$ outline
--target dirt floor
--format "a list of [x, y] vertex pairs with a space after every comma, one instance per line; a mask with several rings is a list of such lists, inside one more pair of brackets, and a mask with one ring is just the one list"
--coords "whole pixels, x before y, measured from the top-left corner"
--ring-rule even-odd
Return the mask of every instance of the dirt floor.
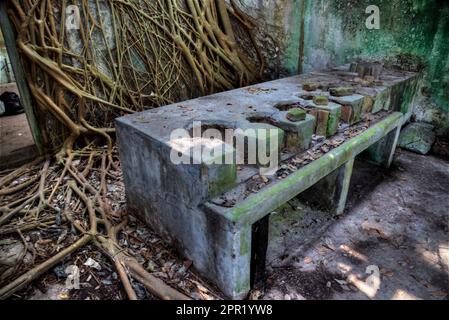
[[[35, 145], [25, 113], [13, 116], [0, 116], [0, 170], [21, 165], [36, 157], [37, 153]], [[0, 85], [0, 94], [6, 91], [18, 93], [17, 86], [14, 84], [6, 84], [4, 85]]]
[[[447, 299], [449, 290], [449, 240], [448, 229], [449, 207], [449, 161], [429, 156], [422, 156], [399, 150], [391, 170], [386, 170], [361, 162], [357, 162], [351, 187], [347, 211], [342, 217], [332, 217], [325, 213], [310, 210], [295, 199], [272, 215], [266, 280], [251, 292], [250, 299]], [[65, 260], [25, 289], [15, 294], [11, 299], [74, 299], [89, 300], [110, 299], [115, 300], [126, 299], [121, 283], [108, 258], [90, 245]], [[194, 272], [191, 261], [181, 259], [172, 249], [142, 223], [132, 218], [120, 240], [120, 245], [125, 248], [150, 272], [178, 290], [195, 299], [219, 299], [223, 296]], [[56, 222], [48, 228], [31, 231], [22, 238], [10, 235], [0, 237], [0, 253], [6, 254], [0, 261], [20, 256], [23, 261], [21, 268], [25, 269], [60, 250], [76, 239], [76, 232], [65, 224]], [[120, 178], [108, 187], [108, 194], [114, 195], [114, 211], [126, 210], [123, 182]], [[77, 266], [80, 280], [79, 289], [68, 289], [70, 269]], [[155, 299], [140, 283], [132, 282], [140, 299]], [[24, 251], [24, 241], [29, 249]]]
[[266, 299], [447, 299], [449, 291], [449, 237], [448, 230], [449, 208], [449, 162], [432, 156], [423, 156], [399, 150], [391, 170], [383, 170], [363, 162], [357, 162], [350, 190], [347, 211], [342, 217], [336, 218], [308, 209], [297, 201], [292, 201], [273, 216], [270, 233], [271, 239], [268, 255], [269, 263], [265, 288], [253, 291], [253, 296]]
[[4, 93], [5, 92], [13, 92], [17, 94], [19, 94], [19, 92], [17, 86], [15, 82], [11, 83], [3, 84], [0, 84], [0, 95]]
[[25, 113], [17, 115], [0, 117], [0, 170], [6, 168], [14, 167], [23, 164], [36, 157], [37, 152]]

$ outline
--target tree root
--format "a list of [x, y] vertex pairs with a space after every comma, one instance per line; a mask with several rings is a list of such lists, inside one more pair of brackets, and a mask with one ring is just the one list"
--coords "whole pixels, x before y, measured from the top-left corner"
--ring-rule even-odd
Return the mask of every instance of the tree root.
[[[186, 99], [249, 84], [258, 80], [265, 64], [253, 36], [255, 27], [250, 18], [242, 13], [234, 2], [228, 3], [224, 0], [204, 0], [200, 1], [184, 0], [109, 0], [100, 2], [96, 0], [80, 1], [77, 5], [81, 18], [75, 31], [65, 30], [66, 14], [70, 1], [36, 0], [10, 0], [8, 13], [18, 33], [17, 44], [23, 59], [28, 83], [37, 106], [36, 114], [46, 147], [58, 154], [57, 161], [61, 161], [84, 139], [104, 139], [111, 148], [116, 117]], [[245, 31], [259, 61], [253, 61], [240, 47], [235, 35], [237, 27]], [[99, 53], [98, 47], [104, 48], [103, 53]]]
[[91, 235], [85, 235], [76, 242], [69, 247], [63, 250], [51, 258], [47, 260], [43, 263], [35, 267], [19, 277], [4, 287], [0, 289], [0, 300], [3, 300], [9, 297], [16, 292], [24, 288], [28, 285], [34, 280], [56, 265], [69, 255], [82, 247], [91, 241], [92, 237]]
[[[72, 1], [36, 0], [10, 0], [8, 4], [8, 14], [16, 28], [18, 49], [23, 59], [25, 72], [36, 106], [36, 116], [43, 141], [49, 154], [55, 154], [56, 161], [39, 159], [0, 178], [0, 235], [24, 232], [63, 218], [81, 234], [80, 239], [51, 258], [28, 271], [0, 289], [0, 299], [5, 299], [29, 284], [55, 265], [86, 244], [93, 244], [108, 256], [117, 270], [129, 299], [137, 299], [129, 277], [141, 282], [152, 294], [162, 299], [189, 299], [183, 294], [178, 292], [150, 274], [119, 247], [118, 236], [127, 219], [118, 224], [109, 220], [106, 177], [111, 177], [111, 170], [118, 170], [114, 144], [114, 120], [119, 116], [156, 107], [202, 94], [208, 94], [252, 83], [262, 74], [264, 63], [253, 36], [254, 24], [239, 9], [233, 0], [230, 5], [224, 0], [139, 0], [111, 0], [103, 1], [93, 0], [76, 2], [82, 18], [75, 31], [65, 29], [66, 10]], [[254, 61], [240, 48], [236, 35], [236, 27], [246, 30], [260, 61]], [[88, 179], [94, 175], [100, 182]]]
[[[11, 208], [6, 206], [3, 213], [0, 217], [0, 235], [4, 235], [29, 230], [55, 220], [54, 214], [58, 214], [60, 210], [50, 203], [51, 198], [56, 194], [64, 194], [64, 208], [61, 212], [67, 220], [82, 236], [76, 242], [45, 261], [29, 270], [0, 289], [0, 300], [5, 299], [27, 286], [57, 264], [61, 262], [79, 249], [89, 244], [93, 244], [109, 258], [116, 269], [128, 298], [136, 301], [137, 296], [131, 284], [130, 277], [140, 282], [154, 295], [161, 299], [180, 300], [185, 300], [190, 298], [170, 287], [149, 273], [138, 263], [136, 259], [128, 255], [119, 245], [118, 237], [122, 229], [126, 226], [128, 221], [125, 216], [118, 224], [111, 221], [109, 217], [114, 216], [108, 203], [106, 177], [110, 167], [113, 166], [115, 156], [107, 151], [94, 150], [91, 154], [95, 154], [94, 158], [90, 156], [85, 162], [85, 166], [74, 167], [73, 157], [68, 158], [59, 169], [61, 175], [54, 168], [50, 171], [50, 161], [45, 161], [43, 165], [38, 162], [37, 166], [41, 166], [39, 183], [27, 200], [23, 202], [13, 202], [18, 206]], [[41, 212], [47, 211], [52, 212], [34, 221], [20, 223], [20, 218], [17, 214], [26, 206], [35, 201], [39, 203], [31, 210], [37, 218]], [[93, 187], [85, 177], [91, 174], [96, 174], [99, 178], [98, 187]], [[75, 219], [73, 215], [75, 211], [88, 213], [84, 220]], [[95, 162], [99, 164], [98, 172], [92, 173]], [[12, 219], [17, 219], [8, 225], [1, 227], [6, 222]], [[47, 185], [52, 184], [50, 177], [56, 182], [52, 188]], [[20, 170], [23, 174], [27, 175], [29, 170]], [[16, 180], [8, 178], [10, 184]], [[99, 225], [103, 227], [103, 232], [99, 230]], [[92, 160], [99, 157], [100, 161]], [[4, 188], [8, 188], [7, 182]]]

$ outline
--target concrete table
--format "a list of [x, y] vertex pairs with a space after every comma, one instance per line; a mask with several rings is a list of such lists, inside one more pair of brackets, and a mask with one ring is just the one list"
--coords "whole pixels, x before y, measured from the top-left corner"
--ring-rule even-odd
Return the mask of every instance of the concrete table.
[[[117, 119], [117, 136], [129, 208], [178, 250], [185, 257], [193, 261], [193, 266], [201, 275], [215, 283], [229, 298], [240, 299], [246, 296], [257, 276], [264, 267], [270, 213], [294, 197], [315, 186], [321, 198], [329, 204], [334, 215], [343, 213], [355, 157], [363, 152], [372, 161], [387, 166], [391, 164], [400, 129], [407, 117], [417, 86], [418, 79], [415, 74], [393, 70], [384, 70], [377, 85], [367, 88], [352, 80], [358, 75], [345, 71], [349, 66], [332, 70], [291, 77], [183, 102]], [[288, 104], [329, 113], [321, 125], [328, 126], [323, 135], [339, 134], [370, 114], [382, 114], [369, 128], [281, 180], [268, 176], [269, 183], [256, 193], [245, 194], [246, 184], [259, 172], [261, 164], [239, 165], [235, 163], [217, 164], [195, 156], [193, 150], [197, 141], [201, 146], [205, 141], [187, 140], [187, 148], [191, 162], [178, 164], [173, 162], [173, 150], [185, 141], [172, 133], [183, 130], [195, 135], [195, 122], [201, 121], [200, 135], [211, 128], [225, 136], [226, 129], [271, 129], [267, 135], [256, 134], [253, 138], [268, 145], [275, 140], [280, 142], [277, 150], [268, 149], [267, 153], [278, 152], [283, 162], [314, 147], [319, 119], [311, 112], [300, 122], [291, 122], [287, 116]], [[306, 95], [328, 95], [330, 102], [328, 109], [313, 105]], [[334, 97], [329, 94], [329, 87], [353, 87], [354, 94], [343, 97]], [[234, 148], [219, 140], [226, 149], [219, 157], [236, 157]], [[321, 89], [313, 93], [303, 90], [303, 84], [311, 82], [317, 83]], [[353, 114], [346, 117], [347, 124], [343, 123], [341, 108], [349, 108]], [[250, 156], [246, 154], [242, 156], [246, 162]], [[340, 119], [339, 126], [334, 125]]]

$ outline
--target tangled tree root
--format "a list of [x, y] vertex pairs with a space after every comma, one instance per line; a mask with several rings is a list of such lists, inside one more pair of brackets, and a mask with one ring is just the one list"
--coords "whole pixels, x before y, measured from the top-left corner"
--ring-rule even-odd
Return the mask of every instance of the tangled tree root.
[[[8, 13], [17, 32], [17, 46], [23, 59], [27, 82], [37, 107], [35, 111], [44, 145], [49, 153], [57, 156], [38, 160], [0, 177], [0, 236], [25, 233], [38, 228], [44, 228], [63, 221], [76, 229], [80, 236], [74, 243], [11, 281], [0, 278], [0, 283], [8, 283], [0, 291], [0, 299], [5, 299], [26, 286], [71, 254], [88, 244], [92, 244], [106, 254], [114, 265], [129, 298], [136, 299], [136, 295], [130, 283], [130, 277], [140, 282], [153, 294], [163, 299], [188, 299], [185, 295], [171, 288], [150, 274], [120, 247], [118, 237], [127, 220], [116, 221], [112, 216], [107, 191], [107, 177], [119, 169], [114, 143], [114, 119], [119, 116], [189, 98], [245, 85], [258, 80], [264, 68], [263, 58], [257, 47], [254, 34], [254, 23], [241, 11], [233, 0], [229, 4], [224, 0], [30, 0], [10, 0]], [[67, 29], [67, 19], [78, 18], [75, 8], [80, 18], [73, 20], [77, 28]], [[9, 272], [9, 278], [14, 277], [15, 266]]]
[[[0, 179], [1, 193], [8, 194], [7, 190], [16, 189], [22, 191], [23, 197], [0, 208], [2, 213], [0, 220], [0, 234], [8, 234], [4, 230], [13, 230], [20, 234], [30, 228], [28, 223], [22, 224], [24, 220], [40, 223], [46, 221], [55, 222], [54, 216], [59, 214], [79, 232], [80, 238], [74, 243], [48, 259], [29, 270], [0, 289], [0, 299], [5, 299], [28, 285], [71, 254], [88, 244], [93, 244], [107, 256], [115, 267], [129, 299], [138, 299], [130, 283], [129, 276], [140, 282], [153, 294], [162, 299], [189, 299], [187, 296], [168, 286], [141, 267], [136, 259], [128, 255], [124, 249], [120, 247], [118, 240], [119, 233], [127, 223], [126, 217], [117, 222], [110, 220], [113, 216], [106, 193], [107, 188], [106, 177], [112, 167], [118, 165], [107, 160], [114, 159], [116, 155], [109, 155], [107, 150], [91, 151], [88, 157], [76, 167], [74, 161], [75, 154], [64, 162], [63, 166], [50, 167], [50, 161], [46, 160], [27, 165]], [[99, 171], [94, 171], [91, 160], [93, 152], [97, 153], [101, 160]], [[86, 179], [91, 175], [98, 177], [98, 183], [95, 187]], [[39, 176], [39, 185], [35, 187], [27, 181], [35, 181], [35, 176]], [[54, 201], [55, 195], [59, 197], [63, 196], [63, 202]], [[13, 219], [9, 225], [4, 224]], [[58, 206], [63, 204], [63, 210]]]
[[[234, 1], [228, 6], [224, 0], [82, 0], [78, 1], [30, 0], [11, 0], [9, 15], [17, 31], [17, 45], [25, 63], [26, 75], [30, 89], [38, 107], [36, 111], [42, 137], [46, 146], [58, 151], [59, 162], [78, 145], [100, 139], [111, 148], [113, 143], [114, 119], [119, 116], [167, 104], [172, 102], [248, 84], [258, 79], [264, 67], [263, 58], [257, 47], [253, 32], [254, 26], [249, 18], [239, 10]], [[246, 39], [237, 39], [234, 28], [239, 28], [247, 35]], [[240, 45], [246, 41], [245, 49]]]

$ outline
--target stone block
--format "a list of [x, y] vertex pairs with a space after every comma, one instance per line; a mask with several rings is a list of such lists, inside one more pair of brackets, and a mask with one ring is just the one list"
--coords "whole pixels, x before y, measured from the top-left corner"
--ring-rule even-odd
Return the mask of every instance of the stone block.
[[298, 108], [292, 108], [294, 109], [290, 109], [287, 114], [287, 119], [293, 122], [297, 122], [302, 121], [306, 119], [306, 114], [307, 114], [305, 110]]
[[400, 147], [413, 152], [425, 155], [430, 151], [435, 141], [436, 137], [433, 126], [429, 124], [423, 123], [412, 123], [404, 128], [400, 135], [399, 142]]
[[346, 123], [349, 124], [352, 122], [353, 115], [352, 108], [351, 106], [347, 105], [346, 105], [342, 107], [342, 113], [341, 120]]
[[352, 72], [356, 72], [361, 78], [372, 78], [373, 80], [377, 80], [379, 79], [383, 69], [383, 65], [381, 63], [377, 62], [371, 62], [359, 61], [361, 62], [357, 62], [351, 63], [350, 67], [350, 71]]
[[332, 97], [332, 101], [342, 105], [342, 120], [347, 123], [352, 125], [360, 121], [361, 119], [364, 100], [364, 96], [356, 94], [348, 96], [340, 97]]
[[318, 90], [319, 86], [319, 84], [315, 83], [306, 83], [303, 85], [303, 89], [306, 91], [314, 91]]
[[369, 96], [365, 96], [363, 100], [362, 107], [362, 113], [371, 113], [372, 110], [374, 105], [374, 100], [373, 98]]
[[308, 149], [312, 140], [312, 135], [314, 134], [316, 123], [316, 117], [310, 114], [306, 114], [306, 118], [304, 120], [297, 122], [293, 122], [288, 119], [282, 112], [275, 119], [278, 127], [284, 131], [284, 142], [283, 147], [292, 152], [299, 152]]
[[385, 88], [379, 92], [375, 97], [374, 102], [374, 104], [371, 111], [373, 113], [377, 113], [383, 110], [389, 110], [391, 106], [391, 88]]
[[355, 94], [354, 93], [354, 88], [350, 87], [339, 87], [335, 88], [330, 88], [329, 91], [332, 96], [339, 97], [347, 96]]
[[[304, 104], [305, 107], [308, 111], [308, 113], [316, 117], [317, 121], [316, 126], [317, 131], [319, 122], [320, 124], [319, 117], [319, 111], [325, 111], [328, 113], [327, 116], [328, 117], [326, 131], [323, 126], [325, 124], [321, 121], [320, 133], [316, 132], [317, 134], [322, 135], [327, 137], [334, 135], [337, 131], [341, 116], [341, 110], [342, 106], [339, 104], [333, 102], [329, 102], [329, 104], [325, 106], [320, 105], [316, 105], [313, 101], [305, 101]], [[321, 117], [325, 116], [322, 113]]]
[[323, 106], [327, 106], [329, 104], [329, 100], [328, 97], [324, 96], [314, 96], [313, 98], [313, 102], [317, 105]]

